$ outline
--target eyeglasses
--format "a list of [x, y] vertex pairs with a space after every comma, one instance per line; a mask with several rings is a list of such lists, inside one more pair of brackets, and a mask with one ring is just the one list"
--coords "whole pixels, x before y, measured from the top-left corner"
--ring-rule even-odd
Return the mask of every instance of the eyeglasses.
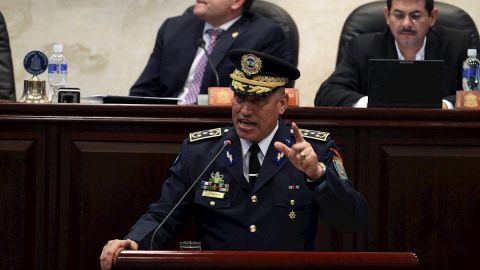
[[408, 14], [405, 13], [400, 11], [393, 11], [393, 12], [389, 14], [392, 15], [395, 20], [400, 21], [404, 21], [407, 16], [412, 22], [418, 22], [424, 19], [427, 16], [423, 12], [417, 11], [412, 12]]

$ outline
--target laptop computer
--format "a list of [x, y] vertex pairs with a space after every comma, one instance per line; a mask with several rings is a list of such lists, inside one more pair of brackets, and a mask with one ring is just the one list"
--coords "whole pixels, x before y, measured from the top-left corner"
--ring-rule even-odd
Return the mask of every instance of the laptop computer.
[[444, 60], [407, 61], [388, 59], [370, 59], [368, 73], [368, 107], [399, 108], [442, 108], [442, 103], [443, 93], [442, 89], [444, 80], [443, 81]]

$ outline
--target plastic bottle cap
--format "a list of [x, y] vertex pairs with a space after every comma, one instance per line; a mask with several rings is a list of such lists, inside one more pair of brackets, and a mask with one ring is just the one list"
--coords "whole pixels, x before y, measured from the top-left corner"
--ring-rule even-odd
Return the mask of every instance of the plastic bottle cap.
[[61, 44], [57, 44], [53, 45], [53, 52], [56, 53], [62, 53], [63, 51], [63, 45]]
[[475, 56], [476, 58], [477, 54], [477, 50], [475, 49], [468, 49], [467, 55], [470, 56]]

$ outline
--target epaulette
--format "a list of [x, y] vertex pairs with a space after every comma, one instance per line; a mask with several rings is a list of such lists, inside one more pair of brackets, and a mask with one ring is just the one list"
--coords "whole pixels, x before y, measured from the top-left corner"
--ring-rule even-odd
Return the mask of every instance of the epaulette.
[[326, 141], [328, 140], [328, 136], [331, 134], [327, 132], [318, 131], [314, 130], [303, 129], [299, 129], [300, 132], [304, 138], [308, 138], [325, 142]]
[[[221, 137], [223, 134], [222, 129], [220, 128], [214, 128], [216, 129], [205, 130], [201, 131], [193, 132], [189, 134], [189, 142], [193, 142], [211, 138]], [[228, 129], [226, 129], [225, 132], [228, 132]]]

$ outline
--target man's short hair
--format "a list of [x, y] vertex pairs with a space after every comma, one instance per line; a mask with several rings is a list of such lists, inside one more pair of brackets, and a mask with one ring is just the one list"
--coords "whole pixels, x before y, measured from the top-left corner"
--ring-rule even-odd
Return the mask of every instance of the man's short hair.
[[[425, 0], [425, 7], [429, 15], [431, 15], [431, 13], [434, 7], [434, 0]], [[392, 1], [394, 0], [387, 0], [387, 7], [390, 12], [390, 10], [392, 5]]]
[[252, 5], [254, 1], [255, 0], [245, 0], [243, 7], [243, 12], [244, 14], [249, 12]]

